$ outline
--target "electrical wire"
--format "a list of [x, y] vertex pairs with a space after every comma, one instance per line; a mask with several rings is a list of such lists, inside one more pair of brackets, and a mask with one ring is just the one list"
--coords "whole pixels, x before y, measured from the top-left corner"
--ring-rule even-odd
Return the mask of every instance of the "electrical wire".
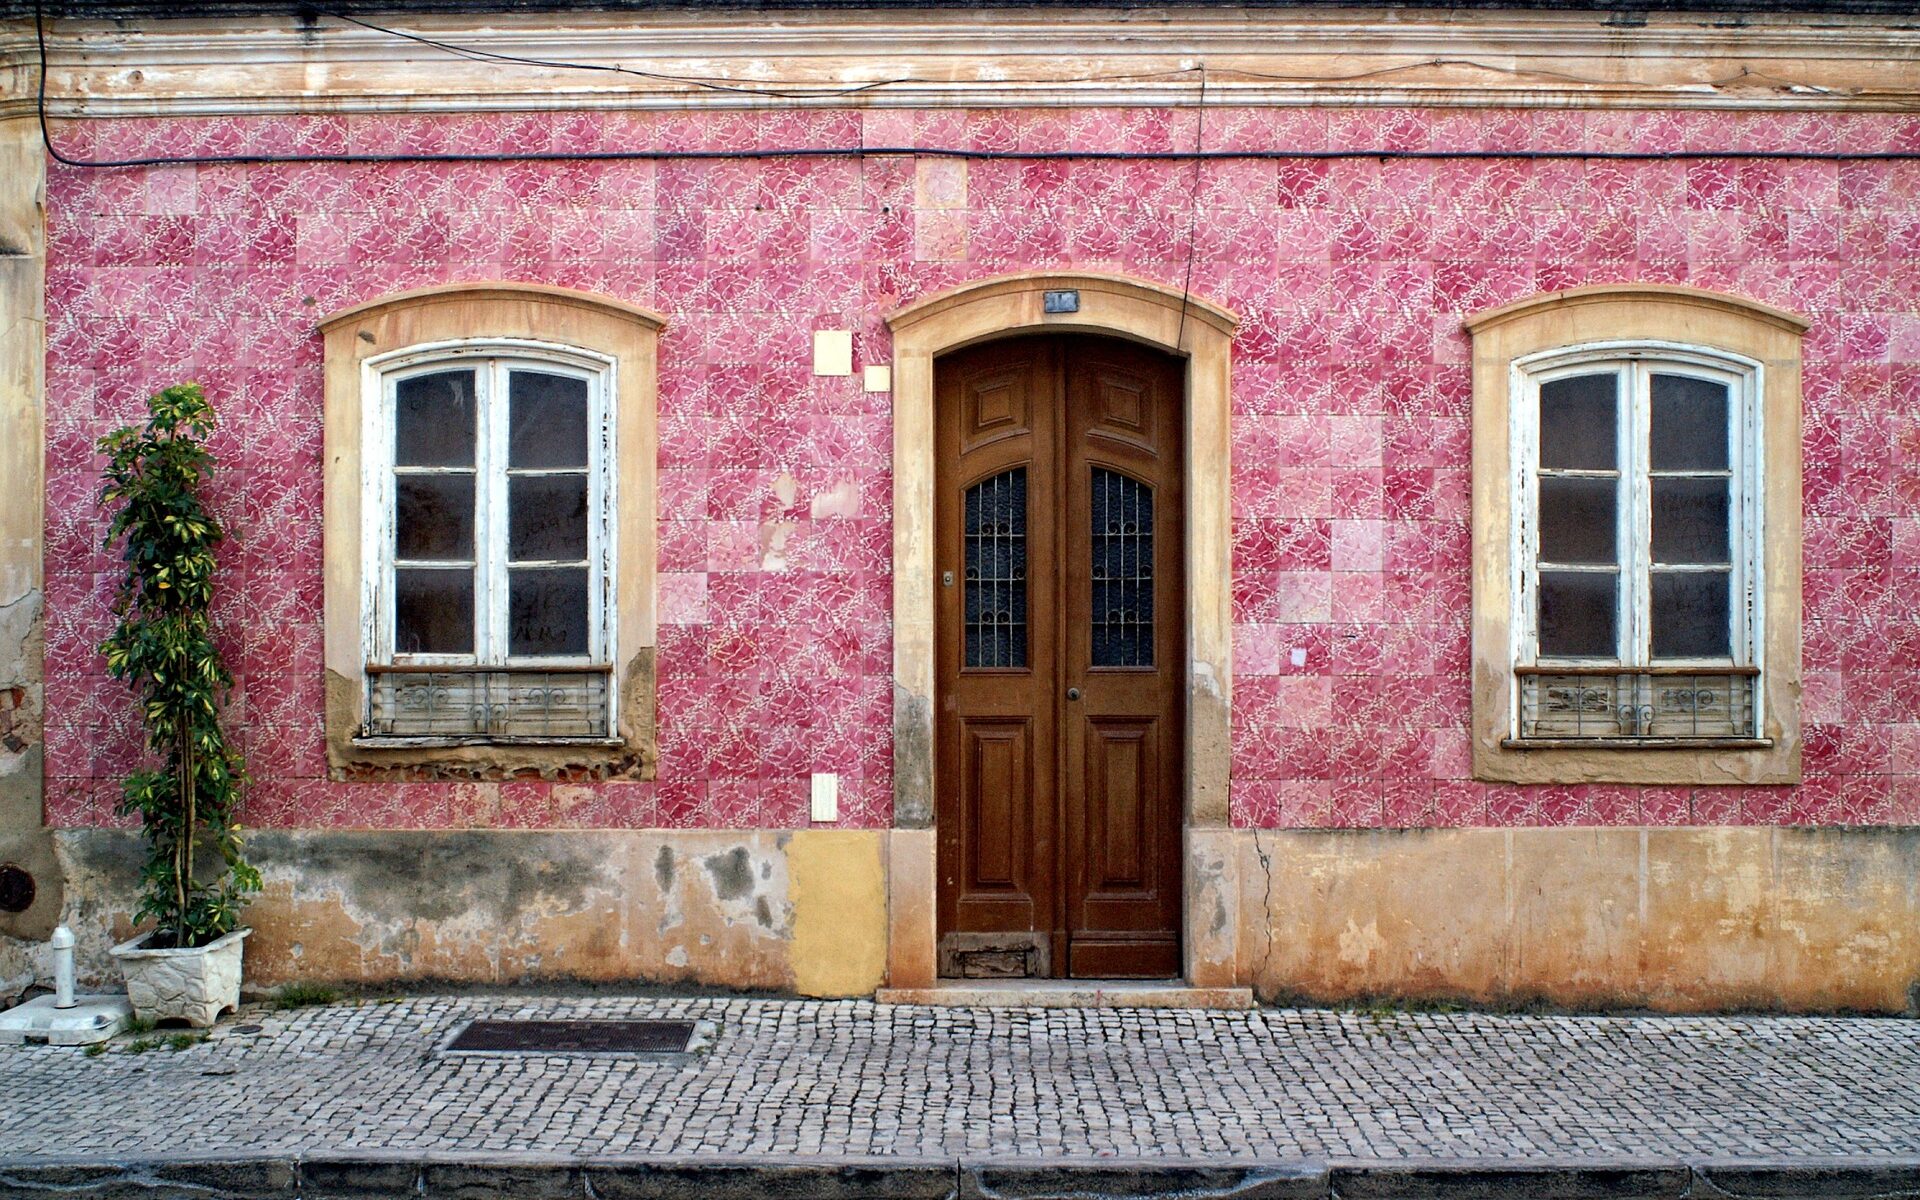
[[475, 61], [491, 61], [553, 69], [615, 73], [731, 93], [787, 99], [837, 98], [910, 81], [902, 79], [878, 80], [845, 88], [798, 91], [785, 91], [727, 82], [709, 77], [683, 76], [645, 71], [614, 64], [592, 64], [517, 56], [458, 45], [421, 35], [379, 25], [345, 13], [310, 5], [315, 12], [382, 34], [407, 40]]
[[[1200, 190], [1205, 161], [1196, 157], [1193, 167], [1193, 176], [1189, 200], [1189, 216], [1187, 232], [1187, 252], [1182, 287], [1180, 318], [1174, 344], [1176, 348], [1184, 346], [1184, 333], [1189, 311], [1192, 281], [1196, 250]], [[1195, 107], [1196, 119], [1195, 154], [1204, 153], [1207, 78], [1204, 63], [1200, 64], [1198, 100]]]
[[[77, 158], [60, 150], [52, 137], [47, 102], [48, 51], [44, 21], [44, 0], [35, 0], [35, 28], [40, 71], [36, 91], [36, 115], [46, 152], [56, 163], [73, 168], [118, 169], [182, 166], [323, 164], [346, 165], [464, 163], [720, 160], [787, 158], [935, 157], [979, 161], [1197, 162], [1234, 160], [1583, 161], [1639, 162], [1689, 160], [1870, 162], [1920, 161], [1920, 151], [1696, 150], [1627, 151], [1510, 149], [1504, 150], [1426, 150], [1379, 147], [1312, 150], [1246, 148], [1208, 151], [1198, 144], [1193, 151], [1000, 150], [938, 145], [771, 147], [716, 150], [670, 149], [424, 153], [371, 153], [329, 152], [154, 156], [109, 159]], [[456, 46], [342, 16], [351, 23], [457, 53], [528, 65], [610, 71], [777, 98], [830, 98], [834, 92], [778, 93], [687, 77], [660, 75], [604, 64], [573, 64], [503, 55]], [[1163, 77], [1194, 69], [1052, 82], [1096, 82]], [[863, 91], [917, 80], [876, 81], [847, 90]], [[1463, 60], [1433, 60], [1434, 65]], [[1385, 68], [1371, 75], [1405, 68]]]

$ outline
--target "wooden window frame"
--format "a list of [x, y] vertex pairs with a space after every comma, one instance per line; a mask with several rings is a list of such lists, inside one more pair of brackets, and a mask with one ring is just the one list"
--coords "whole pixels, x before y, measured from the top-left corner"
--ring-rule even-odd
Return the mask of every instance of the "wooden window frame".
[[[1603, 285], [1540, 296], [1472, 317], [1465, 325], [1473, 340], [1473, 768], [1476, 779], [1524, 783], [1756, 784], [1798, 782], [1800, 770], [1800, 358], [1804, 319], [1739, 297], [1669, 285]], [[1712, 374], [1733, 386], [1734, 493], [1745, 508], [1729, 517], [1737, 536], [1733, 606], [1739, 615], [1730, 662], [1696, 663], [1701, 673], [1753, 674], [1753, 736], [1520, 738], [1520, 674], [1537, 670], [1531, 593], [1536, 519], [1533, 470], [1538, 451], [1538, 387], [1542, 380], [1604, 365], [1643, 372], [1668, 364], [1683, 373]], [[1637, 527], [1620, 534], [1622, 576], [1643, 566], [1635, 560], [1648, 531]], [[1642, 632], [1627, 650], [1622, 676], [1639, 667], [1666, 669], [1667, 661], [1640, 663]], [[1622, 484], [1630, 493], [1648, 486], [1643, 466]], [[1646, 507], [1638, 497], [1620, 509], [1639, 515]], [[1573, 670], [1597, 663], [1564, 661]]]
[[[324, 538], [328, 758], [332, 777], [346, 779], [651, 778], [656, 758], [654, 701], [655, 591], [656, 354], [662, 317], [605, 297], [544, 285], [488, 283], [431, 288], [387, 297], [337, 313], [320, 324], [326, 351], [326, 436]], [[515, 365], [589, 378], [590, 605], [588, 655], [515, 659], [479, 640], [472, 655], [397, 655], [392, 652], [393, 384], [407, 375], [469, 363], [501, 385]], [[609, 712], [590, 737], [542, 731], [504, 721], [485, 730], [377, 735], [368, 724], [373, 679], [381, 673], [497, 666], [488, 686], [512, 680], [512, 672], [597, 673], [588, 716], [604, 696]], [[484, 528], [486, 497], [476, 496], [476, 542], [483, 551], [491, 542]], [[478, 486], [505, 491], [505, 470]], [[486, 480], [484, 450], [477, 448], [476, 477]], [[505, 514], [504, 496], [494, 496], [494, 511]]]
[[[1720, 672], [1743, 679], [1754, 713], [1764, 708], [1765, 672], [1746, 677], [1747, 669], [1759, 670], [1764, 654], [1765, 593], [1763, 476], [1764, 432], [1758, 404], [1764, 385], [1764, 363], [1711, 347], [1633, 339], [1550, 349], [1516, 359], [1512, 365], [1510, 421], [1513, 511], [1510, 595], [1512, 660], [1518, 669], [1563, 666], [1579, 670], [1617, 665], [1623, 677], [1638, 670], [1691, 668], [1704, 678]], [[1651, 647], [1651, 467], [1645, 456], [1650, 434], [1651, 378], [1656, 372], [1708, 379], [1727, 387], [1729, 403], [1729, 655], [1724, 658], [1654, 658]], [[1538, 652], [1536, 595], [1539, 564], [1539, 397], [1541, 386], [1558, 379], [1611, 372], [1617, 376], [1619, 490], [1616, 502], [1616, 655], [1542, 657]], [[1752, 732], [1728, 737], [1685, 737], [1659, 740], [1596, 734], [1579, 740], [1583, 745], [1631, 748], [1744, 745], [1763, 749], [1768, 740]], [[1566, 739], [1528, 737], [1521, 722], [1520, 689], [1515, 687], [1507, 748], [1528, 749]]]

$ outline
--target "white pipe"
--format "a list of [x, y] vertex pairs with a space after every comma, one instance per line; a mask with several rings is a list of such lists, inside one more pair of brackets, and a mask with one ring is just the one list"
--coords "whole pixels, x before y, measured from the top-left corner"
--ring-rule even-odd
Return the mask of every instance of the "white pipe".
[[53, 953], [53, 971], [55, 996], [54, 1007], [62, 1009], [76, 1007], [74, 991], [74, 936], [66, 926], [61, 925], [53, 932], [49, 943]]

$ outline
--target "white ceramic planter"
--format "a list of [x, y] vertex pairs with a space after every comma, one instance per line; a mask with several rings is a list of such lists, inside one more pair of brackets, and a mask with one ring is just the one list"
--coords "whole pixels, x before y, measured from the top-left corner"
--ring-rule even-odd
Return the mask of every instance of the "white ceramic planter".
[[198, 1029], [212, 1026], [223, 1011], [237, 1010], [242, 975], [243, 943], [251, 929], [242, 927], [202, 947], [178, 949], [144, 949], [151, 933], [114, 947], [110, 953], [120, 962], [134, 1010], [140, 1018], [154, 1022], [182, 1018]]

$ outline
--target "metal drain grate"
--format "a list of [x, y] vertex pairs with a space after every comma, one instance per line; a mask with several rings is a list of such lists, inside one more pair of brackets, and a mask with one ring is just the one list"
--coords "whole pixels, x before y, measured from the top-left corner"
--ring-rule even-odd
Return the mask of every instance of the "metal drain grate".
[[610, 1054], [686, 1053], [693, 1049], [700, 1022], [680, 1020], [580, 1019], [572, 1020], [473, 1020], [460, 1030], [444, 1048], [447, 1053]]

